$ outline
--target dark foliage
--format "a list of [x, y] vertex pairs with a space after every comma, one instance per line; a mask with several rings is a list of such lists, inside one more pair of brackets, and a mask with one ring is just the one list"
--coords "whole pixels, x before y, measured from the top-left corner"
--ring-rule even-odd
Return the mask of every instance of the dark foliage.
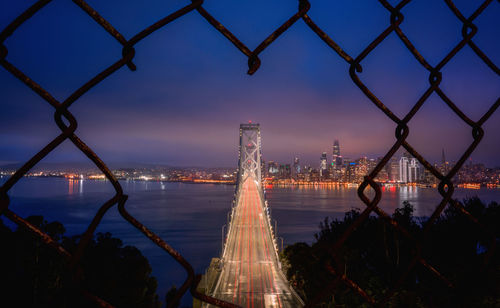
[[[64, 258], [48, 247], [24, 228], [18, 228], [14, 232], [0, 221], [0, 240], [2, 247], [0, 258], [2, 269], [0, 280], [3, 286], [1, 290], [3, 304], [8, 303], [5, 307], [94, 307], [95, 305], [87, 300], [75, 286], [73, 277], [69, 277]], [[98, 233], [91, 241], [84, 253], [78, 275], [84, 289], [118, 307], [133, 308], [158, 308], [161, 304], [156, 293], [157, 283], [155, 278], [151, 276], [151, 268], [148, 261], [137, 248], [123, 245], [120, 239], [113, 238], [110, 233]], [[65, 229], [61, 223], [55, 222], [48, 223], [42, 216], [30, 216], [27, 220], [48, 234], [55, 240], [62, 244], [70, 253], [75, 251], [79, 236], [71, 237], [64, 237]]]
[[175, 303], [174, 305], [175, 299], [175, 297], [178, 291], [176, 286], [174, 284], [167, 292], [165, 298], [167, 308], [168, 307], [179, 307], [179, 303]]
[[[486, 206], [477, 198], [466, 199], [462, 204], [488, 231], [482, 229], [454, 207], [448, 207], [435, 224], [431, 225], [427, 236], [423, 238], [423, 230], [426, 225], [426, 219], [416, 219], [413, 215], [413, 207], [407, 202], [393, 214], [392, 218], [409, 231], [410, 235], [422, 242], [422, 257], [452, 283], [451, 288], [422, 265], [417, 264], [386, 304], [387, 307], [500, 307], [500, 255], [498, 249], [492, 249], [492, 234], [497, 245], [500, 238], [500, 205], [494, 202]], [[302, 297], [308, 301], [319, 298], [321, 307], [371, 307], [358, 293], [344, 283], [332, 284], [337, 276], [327, 269], [332, 268], [338, 275], [345, 275], [355, 282], [377, 301], [381, 300], [394, 285], [402, 273], [406, 271], [416, 253], [416, 245], [381, 218], [372, 215], [361, 224], [340, 249], [336, 256], [341, 266], [332, 260], [332, 246], [360, 214], [358, 209], [346, 213], [344, 219], [330, 221], [327, 217], [320, 225], [320, 230], [311, 246], [305, 243], [297, 243], [286, 248], [282, 254], [282, 259], [287, 277]], [[328, 285], [332, 286], [325, 295], [318, 293]], [[486, 266], [484, 260], [488, 253], [492, 253]]]

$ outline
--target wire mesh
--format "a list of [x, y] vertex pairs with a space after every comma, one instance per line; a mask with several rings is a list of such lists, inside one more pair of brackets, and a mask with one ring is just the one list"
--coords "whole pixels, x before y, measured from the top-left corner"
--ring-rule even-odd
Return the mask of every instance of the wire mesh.
[[[171, 256], [185, 269], [187, 276], [171, 304], [175, 305], [189, 288], [194, 298], [221, 307], [238, 307], [233, 304], [199, 293], [196, 289], [201, 277], [195, 274], [192, 266], [180, 253], [127, 212], [125, 206], [127, 198], [120, 184], [104, 162], [76, 135], [77, 121], [68, 108], [93, 87], [125, 65], [133, 71], [137, 68], [133, 62], [135, 51], [134, 46], [139, 42], [176, 19], [195, 11], [217, 30], [248, 58], [248, 74], [252, 75], [259, 69], [261, 62], [259, 55], [281, 35], [301, 19], [315, 34], [349, 65], [349, 74], [352, 80], [370, 101], [396, 125], [395, 133], [396, 141], [376, 167], [366, 176], [358, 189], [358, 196], [367, 207], [331, 248], [332, 263], [326, 269], [338, 277], [305, 306], [311, 307], [333, 292], [339, 283], [343, 283], [356, 292], [372, 305], [383, 306], [397, 290], [411, 270], [419, 264], [448, 285], [453, 286], [450, 281], [422, 257], [421, 240], [415, 238], [378, 206], [381, 199], [381, 187], [374, 179], [399, 149], [404, 148], [439, 180], [438, 189], [442, 199], [425, 225], [423, 238], [448, 204], [458, 210], [491, 237], [491, 244], [484, 258], [484, 266], [488, 264], [495, 248], [496, 241], [494, 235], [479, 222], [460, 204], [452, 199], [454, 188], [452, 179], [477, 147], [484, 135], [483, 125], [500, 105], [499, 97], [477, 122], [471, 119], [439, 88], [442, 78], [441, 70], [467, 45], [495, 74], [500, 75], [500, 70], [472, 40], [479, 29], [473, 22], [495, 1], [486, 0], [468, 17], [464, 16], [451, 0], [443, 0], [450, 10], [462, 24], [462, 39], [437, 65], [432, 66], [415, 47], [400, 27], [404, 20], [403, 10], [411, 0], [403, 0], [394, 6], [385, 0], [378, 1], [390, 14], [390, 23], [356, 58], [349, 55], [307, 15], [311, 6], [308, 0], [298, 0], [298, 11], [261, 42], [255, 49], [251, 50], [203, 7], [203, 0], [197, 0], [155, 22], [128, 40], [84, 0], [71, 0], [122, 45], [122, 54], [119, 59], [80, 87], [61, 103], [36, 82], [7, 60], [8, 52], [5, 42], [20, 26], [48, 4], [51, 0], [40, 0], [23, 12], [0, 33], [0, 64], [9, 72], [41, 97], [55, 109], [54, 119], [61, 132], [13, 174], [0, 189], [0, 213], [16, 224], [27, 228], [43, 242], [50, 246], [68, 261], [68, 272], [72, 274], [75, 286], [79, 284], [77, 272], [83, 253], [105, 213], [117, 204], [121, 216]], [[9, 190], [32, 168], [62, 143], [68, 139], [99, 168], [114, 187], [115, 195], [100, 207], [78, 244], [75, 253], [71, 254], [48, 235], [9, 209]], [[373, 212], [414, 244], [416, 252], [408, 267], [396, 281], [392, 288], [381, 300], [377, 301], [356, 283], [342, 273], [343, 263], [337, 253], [356, 228], [368, 218]], [[402, 119], [397, 116], [361, 81], [362, 61], [394, 31], [406, 48], [429, 74], [429, 86], [410, 110]], [[473, 141], [448, 173], [442, 174], [406, 141], [409, 134], [409, 122], [426, 102], [432, 93], [436, 93], [447, 106], [464, 122], [471, 128]], [[100, 307], [112, 307], [112, 305], [80, 288], [82, 294]], [[370, 187], [375, 193], [371, 201], [364, 193]]]

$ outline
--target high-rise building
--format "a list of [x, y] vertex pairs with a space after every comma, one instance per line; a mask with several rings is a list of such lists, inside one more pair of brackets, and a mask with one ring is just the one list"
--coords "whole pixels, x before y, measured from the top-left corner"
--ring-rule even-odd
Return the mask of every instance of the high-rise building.
[[414, 158], [411, 158], [411, 159], [408, 166], [408, 182], [414, 183], [415, 182], [419, 181], [419, 165], [418, 161]]
[[[389, 177], [390, 163], [390, 162], [386, 164], [384, 168], [380, 169], [376, 177], [376, 180], [380, 182], [386, 182], [390, 181]], [[370, 159], [370, 172], [374, 170], [377, 165], [382, 161], [383, 157], [378, 157], [376, 160], [372, 159]]]
[[295, 175], [300, 174], [301, 170], [300, 164], [299, 157], [295, 156], [293, 166], [293, 171]]
[[343, 161], [344, 165], [343, 170], [344, 168], [343, 181], [349, 183], [354, 182], [355, 178], [356, 163], [347, 158], [346, 157]]
[[343, 157], [340, 155], [339, 155], [336, 160], [336, 164], [338, 167], [336, 168], [340, 169], [343, 164]]
[[414, 157], [410, 157], [409, 153], [405, 152], [399, 161], [399, 181], [402, 183], [411, 183], [419, 181], [420, 176], [419, 171], [420, 167], [418, 161]]
[[368, 158], [366, 157], [362, 157], [356, 160], [355, 161], [353, 177], [354, 176], [353, 182], [362, 182], [364, 177], [368, 172]]
[[333, 169], [341, 169], [342, 165], [342, 158], [340, 154], [340, 147], [339, 142], [338, 140], [334, 140], [333, 146], [332, 149], [332, 165]]
[[283, 164], [279, 165], [279, 177], [282, 179], [289, 179], [291, 176], [291, 169], [290, 164]]
[[406, 183], [408, 182], [408, 157], [405, 156], [405, 154], [403, 154], [399, 161], [399, 182]]
[[323, 152], [320, 158], [320, 167], [319, 165], [320, 176], [322, 177], [326, 174], [327, 168], [327, 152]]
[[449, 164], [446, 160], [445, 156], [444, 147], [442, 150], [442, 159], [440, 169], [442, 170], [440, 170], [442, 174], [447, 174], [449, 170]]
[[389, 181], [394, 182], [400, 181], [399, 180], [399, 163], [397, 159], [395, 158], [391, 158], [390, 162], [387, 165], [387, 169]]

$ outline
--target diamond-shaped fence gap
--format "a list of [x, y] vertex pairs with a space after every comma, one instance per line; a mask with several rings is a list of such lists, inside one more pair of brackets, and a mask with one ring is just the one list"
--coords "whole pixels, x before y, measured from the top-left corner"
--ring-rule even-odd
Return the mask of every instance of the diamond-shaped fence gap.
[[229, 0], [204, 1], [203, 8], [239, 39], [244, 44], [252, 51], [273, 32], [298, 11], [298, 1], [270, 1], [260, 0], [254, 1], [246, 0], [237, 2]]
[[4, 43], [8, 50], [7, 60], [61, 101], [86, 82], [114, 62], [121, 58], [121, 46], [103, 29], [91, 19], [84, 12], [71, 2], [63, 1], [54, 1], [39, 11], [17, 29], [13, 36], [9, 37]]
[[477, 121], [485, 114], [500, 96], [500, 76], [493, 72], [469, 47], [464, 47], [442, 70], [442, 79], [440, 87], [444, 93], [460, 110], [472, 120]]
[[428, 76], [428, 71], [420, 65], [399, 39], [393, 32], [365, 58], [361, 63], [364, 72], [358, 74], [359, 78], [378, 99], [400, 118], [402, 118], [408, 113], [429, 87]]
[[436, 66], [462, 39], [461, 31], [462, 24], [447, 6], [444, 1], [411, 1], [400, 11], [404, 15], [404, 19], [400, 26], [401, 29], [415, 47], [431, 66]]
[[[314, 2], [307, 14], [313, 21], [318, 26], [344, 50], [348, 54], [353, 58], [363, 51], [369, 43], [383, 31], [389, 24], [389, 15], [384, 13], [386, 10], [376, 1], [365, 0], [361, 1], [356, 1], [343, 0], [339, 1], [328, 1]], [[312, 32], [308, 35], [313, 35], [321, 42], [323, 42]], [[349, 29], [349, 31], [344, 30]]]
[[[178, 10], [190, 4], [190, 0], [175, 1], [149, 0], [146, 6], [141, 2], [131, 0], [115, 2], [113, 1], [105, 1], [91, 0], [86, 2], [104, 18], [118, 31], [128, 40], [141, 31], [157, 21]], [[174, 22], [180, 22], [182, 19]]]
[[418, 112], [409, 123], [410, 131], [409, 135], [406, 140], [413, 148], [431, 164], [437, 163], [442, 164], [442, 153], [444, 149], [445, 159], [448, 164], [445, 170], [449, 171], [467, 149], [473, 141], [472, 134], [472, 128], [463, 121], [434, 93], [433, 93]]

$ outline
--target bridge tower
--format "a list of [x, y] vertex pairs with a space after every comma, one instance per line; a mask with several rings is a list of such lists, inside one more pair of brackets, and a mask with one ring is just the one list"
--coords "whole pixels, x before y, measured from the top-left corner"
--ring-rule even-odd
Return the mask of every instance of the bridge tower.
[[249, 123], [247, 124], [240, 124], [239, 154], [238, 173], [238, 183], [241, 183], [249, 176], [253, 178], [257, 181], [259, 188], [261, 184], [261, 144], [260, 125]]

